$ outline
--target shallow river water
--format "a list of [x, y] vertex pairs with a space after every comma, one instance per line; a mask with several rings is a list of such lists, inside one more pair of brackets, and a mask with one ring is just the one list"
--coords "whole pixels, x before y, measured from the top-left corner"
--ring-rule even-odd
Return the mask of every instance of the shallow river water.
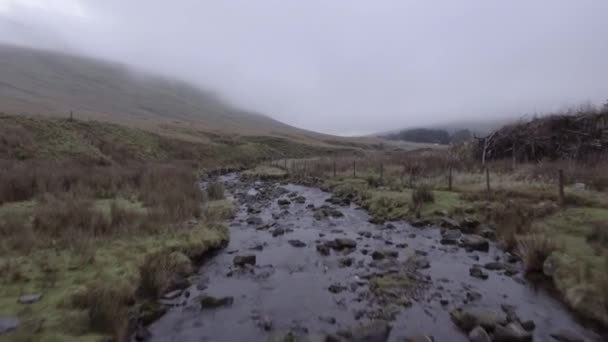
[[[200, 268], [197, 282], [180, 297], [172, 301], [177, 304], [163, 317], [149, 327], [152, 341], [264, 341], [291, 331], [294, 336], [332, 334], [369, 321], [385, 314], [389, 305], [394, 311], [389, 321], [392, 328], [388, 340], [399, 341], [409, 336], [422, 334], [433, 336], [435, 341], [468, 341], [468, 337], [450, 320], [450, 311], [466, 303], [500, 312], [503, 305], [513, 305], [520, 320], [535, 322], [534, 341], [555, 341], [549, 334], [561, 329], [568, 329], [587, 341], [600, 341], [600, 337], [578, 324], [564, 306], [542, 289], [536, 289], [524, 280], [522, 272], [507, 276], [504, 271], [483, 270], [489, 275], [486, 280], [469, 276], [471, 266], [507, 260], [507, 255], [491, 244], [488, 252], [468, 251], [457, 246], [440, 244], [441, 235], [439, 227], [416, 228], [402, 222], [394, 222], [389, 226], [370, 224], [368, 214], [353, 204], [346, 206], [331, 206], [343, 213], [343, 217], [315, 218], [311, 205], [320, 208], [331, 195], [316, 188], [293, 185], [240, 181], [236, 174], [220, 177], [230, 196], [239, 204], [237, 213], [230, 223], [230, 244]], [[428, 261], [413, 271], [420, 281], [408, 305], [388, 303], [377, 298], [371, 293], [368, 280], [370, 275], [395, 272], [393, 265], [412, 258]], [[357, 242], [355, 250], [344, 252], [333, 250], [326, 256], [318, 252], [316, 246], [336, 238], [348, 238]], [[232, 296], [232, 304], [213, 309], [202, 309], [197, 298], [204, 294], [216, 297]], [[372, 251], [397, 251], [398, 256], [391, 267], [372, 259]], [[256, 255], [256, 265], [238, 268], [232, 262], [236, 255]], [[289, 198], [291, 192], [291, 204], [280, 207], [276, 200]], [[304, 203], [294, 201], [294, 193], [305, 198]], [[289, 240], [298, 240], [306, 246], [295, 247]], [[273, 234], [278, 227], [286, 231], [283, 235]], [[343, 263], [344, 258], [353, 258], [350, 266]], [[253, 222], [252, 217], [260, 218], [263, 222]], [[516, 262], [510, 267], [521, 268]]]

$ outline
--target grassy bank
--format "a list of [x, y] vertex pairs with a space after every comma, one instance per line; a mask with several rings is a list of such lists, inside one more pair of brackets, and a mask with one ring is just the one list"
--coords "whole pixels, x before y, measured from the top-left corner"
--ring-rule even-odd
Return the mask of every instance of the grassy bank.
[[[529, 274], [550, 278], [565, 302], [582, 317], [608, 327], [608, 202], [606, 164], [587, 165], [561, 162], [519, 165], [514, 169], [510, 163], [490, 163], [490, 191], [487, 190], [486, 174], [478, 164], [464, 160], [452, 160], [441, 152], [417, 152], [398, 157], [373, 154], [364, 158], [309, 161], [307, 168], [288, 168], [289, 175], [295, 180], [315, 183], [331, 190], [338, 198], [352, 200], [368, 210], [374, 222], [379, 223], [394, 220], [406, 220], [416, 225], [436, 224], [446, 227], [455, 225], [468, 232], [490, 236], [495, 235], [503, 248], [521, 257]], [[559, 198], [557, 183], [557, 169], [563, 169], [566, 176], [564, 204]], [[265, 176], [278, 173], [277, 168], [256, 168], [255, 174]], [[452, 167], [452, 184], [451, 189], [447, 170]], [[357, 173], [353, 177], [353, 164]]]
[[[220, 223], [232, 214], [232, 204], [224, 199], [222, 185], [210, 185], [204, 192], [199, 188], [194, 167], [188, 164], [172, 163], [147, 163], [118, 166], [83, 165], [73, 162], [6, 162], [0, 181], [0, 283], [0, 316], [16, 317], [20, 322], [18, 328], [9, 334], [0, 336], [0, 340], [21, 341], [85, 341], [120, 340], [138, 324], [146, 324], [164, 312], [155, 300], [168, 291], [186, 286], [195, 269], [195, 265], [211, 252], [228, 242], [228, 231]], [[28, 304], [18, 302], [23, 295], [41, 294], [40, 299]]]

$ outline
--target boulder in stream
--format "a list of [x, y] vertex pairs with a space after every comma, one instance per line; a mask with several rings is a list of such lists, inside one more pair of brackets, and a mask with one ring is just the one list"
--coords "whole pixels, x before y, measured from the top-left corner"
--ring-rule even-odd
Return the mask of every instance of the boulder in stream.
[[204, 295], [199, 298], [199, 302], [201, 306], [202, 309], [215, 308], [232, 305], [234, 298], [230, 296], [224, 297], [215, 297], [207, 295]]
[[338, 333], [342, 337], [344, 337], [347, 341], [358, 342], [387, 342], [390, 334], [391, 326], [385, 321], [381, 320], [377, 320], [369, 323], [352, 328]]
[[355, 240], [347, 238], [337, 238], [330, 242], [329, 243], [329, 247], [336, 250], [351, 249], [352, 249], [356, 248], [357, 244]]
[[324, 256], [328, 256], [330, 253], [330, 247], [326, 244], [328, 243], [324, 243], [316, 246], [316, 250], [322, 255]]
[[551, 333], [550, 336], [557, 341], [562, 342], [582, 342], [585, 340], [579, 336], [575, 333], [569, 330], [563, 329], [556, 332]]
[[461, 246], [467, 249], [479, 251], [488, 252], [489, 250], [489, 241], [482, 237], [478, 235], [466, 235], [461, 238], [460, 242]]
[[492, 342], [489, 335], [488, 334], [484, 328], [480, 326], [478, 326], [469, 332], [469, 341], [472, 342]]
[[450, 317], [454, 323], [463, 331], [468, 333], [477, 326], [481, 326], [488, 331], [493, 331], [496, 326], [505, 322], [506, 320], [503, 314], [486, 308], [472, 305], [466, 305], [455, 309], [450, 312]]
[[306, 246], [306, 244], [300, 240], [294, 239], [290, 240], [288, 240], [288, 243], [294, 247], [301, 248]]
[[238, 256], [234, 256], [233, 262], [235, 266], [239, 266], [241, 267], [247, 265], [255, 265], [256, 263], [256, 256], [254, 255], [242, 255]]
[[448, 229], [450, 230], [445, 230], [441, 232], [442, 237], [440, 241], [441, 244], [448, 245], [454, 245], [458, 244], [458, 240], [461, 238], [462, 234], [459, 229]]
[[479, 266], [475, 265], [471, 267], [469, 271], [470, 276], [484, 280], [488, 278], [488, 274], [483, 271]]
[[524, 329], [520, 324], [515, 322], [510, 322], [506, 326], [498, 325], [495, 327], [493, 335], [494, 337], [493, 342], [532, 342], [532, 334]]

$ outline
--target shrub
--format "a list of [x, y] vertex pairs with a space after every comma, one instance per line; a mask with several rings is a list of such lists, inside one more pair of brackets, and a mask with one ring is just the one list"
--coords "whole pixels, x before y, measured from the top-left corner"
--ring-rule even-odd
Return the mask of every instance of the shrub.
[[224, 191], [224, 187], [222, 183], [218, 182], [209, 182], [207, 186], [207, 195], [209, 200], [220, 200], [225, 198]]
[[601, 250], [601, 248], [608, 248], [608, 222], [599, 221], [601, 222], [595, 222], [592, 224], [592, 228], [591, 232], [587, 236], [587, 241], [588, 241], [597, 247], [598, 250]]
[[523, 260], [527, 273], [542, 273], [543, 269], [543, 265], [545, 261], [557, 248], [554, 242], [547, 235], [538, 233], [519, 237], [517, 239], [517, 245], [516, 254]]
[[428, 186], [420, 185], [422, 186], [419, 186], [413, 191], [412, 196], [412, 202], [416, 205], [426, 203], [433, 203], [434, 201], [434, 196], [432, 192]]

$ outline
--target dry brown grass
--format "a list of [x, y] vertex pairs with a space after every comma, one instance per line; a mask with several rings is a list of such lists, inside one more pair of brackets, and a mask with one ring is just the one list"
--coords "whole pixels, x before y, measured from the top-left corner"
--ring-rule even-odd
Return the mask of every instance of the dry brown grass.
[[222, 183], [218, 182], [209, 182], [206, 190], [208, 199], [211, 200], [220, 200], [225, 198], [224, 191], [224, 187]]
[[127, 282], [114, 282], [108, 283], [100, 279], [98, 282], [90, 284], [81, 291], [75, 294], [72, 299], [72, 305], [77, 308], [82, 309], [87, 311], [89, 328], [93, 331], [104, 334], [109, 334], [117, 341], [124, 341], [127, 335], [129, 320], [129, 308], [135, 301], [135, 290], [132, 285]]
[[516, 254], [523, 260], [527, 273], [542, 273], [545, 260], [558, 248], [555, 243], [547, 234], [536, 233], [517, 238], [517, 245]]
[[180, 252], [161, 251], [147, 256], [139, 269], [140, 281], [140, 286], [138, 290], [139, 295], [145, 298], [155, 299], [159, 297], [174, 286], [179, 283], [180, 277], [185, 277], [192, 273], [192, 262], [186, 255]]

